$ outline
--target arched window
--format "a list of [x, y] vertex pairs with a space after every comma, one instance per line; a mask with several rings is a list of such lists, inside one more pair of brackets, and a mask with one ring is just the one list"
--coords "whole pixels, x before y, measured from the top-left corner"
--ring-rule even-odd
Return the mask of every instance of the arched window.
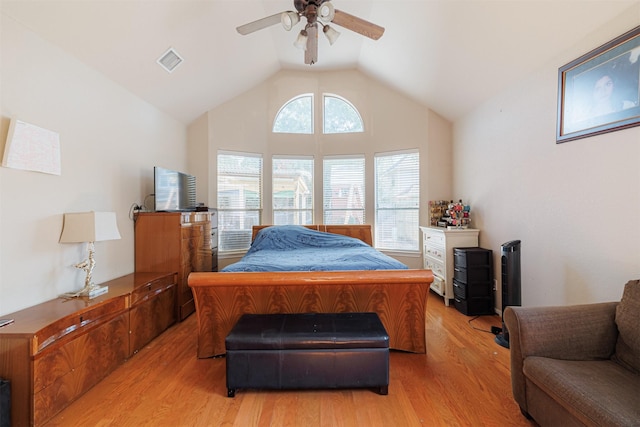
[[313, 94], [303, 94], [292, 99], [283, 105], [277, 114], [274, 121], [273, 130], [274, 133], [285, 133], [310, 134], [314, 134], [313, 123]]
[[344, 98], [329, 94], [325, 94], [323, 98], [323, 133], [327, 134], [344, 133], [350, 133], [363, 132], [364, 128], [362, 119], [356, 108]]

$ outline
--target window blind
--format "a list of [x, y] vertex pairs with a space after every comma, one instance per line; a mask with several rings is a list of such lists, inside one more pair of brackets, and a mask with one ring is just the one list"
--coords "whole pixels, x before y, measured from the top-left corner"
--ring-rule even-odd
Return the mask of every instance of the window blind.
[[262, 187], [263, 163], [261, 155], [255, 154], [219, 152], [217, 160], [218, 177], [217, 184], [217, 203], [219, 215], [219, 247], [221, 252], [246, 250], [250, 247], [252, 232], [252, 226], [260, 224], [262, 208]]
[[381, 249], [415, 251], [419, 250], [419, 207], [420, 201], [419, 176], [419, 154], [416, 150], [415, 151], [375, 154], [375, 236], [376, 248]]
[[325, 157], [323, 161], [323, 224], [365, 224], [365, 161], [364, 156], [346, 156], [344, 157]]

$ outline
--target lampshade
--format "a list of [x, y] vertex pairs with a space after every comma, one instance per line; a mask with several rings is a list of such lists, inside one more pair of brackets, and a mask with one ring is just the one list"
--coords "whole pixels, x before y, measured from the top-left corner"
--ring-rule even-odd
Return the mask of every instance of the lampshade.
[[117, 225], [115, 212], [92, 212], [72, 213], [65, 213], [62, 233], [59, 242], [62, 243], [72, 243], [91, 242], [120, 239], [121, 237]]
[[300, 18], [297, 12], [287, 11], [287, 12], [283, 12], [281, 15], [281, 23], [285, 30], [289, 31], [299, 22]]
[[295, 47], [300, 49], [305, 50], [307, 49], [307, 45], [308, 35], [307, 31], [303, 29], [304, 30], [301, 30], [294, 44]]
[[326, 37], [330, 43], [330, 45], [333, 45], [340, 35], [341, 33], [336, 30], [328, 25], [324, 25], [323, 31]]
[[321, 22], [326, 23], [330, 22], [334, 19], [335, 15], [335, 10], [331, 2], [324, 2], [320, 7], [318, 10], [318, 18]]

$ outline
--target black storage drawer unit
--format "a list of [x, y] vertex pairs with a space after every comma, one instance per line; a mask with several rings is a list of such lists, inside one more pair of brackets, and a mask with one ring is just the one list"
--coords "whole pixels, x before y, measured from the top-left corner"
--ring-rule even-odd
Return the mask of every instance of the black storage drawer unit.
[[454, 306], [461, 312], [466, 315], [494, 314], [493, 291], [493, 265], [492, 250], [475, 247], [473, 248], [454, 248]]

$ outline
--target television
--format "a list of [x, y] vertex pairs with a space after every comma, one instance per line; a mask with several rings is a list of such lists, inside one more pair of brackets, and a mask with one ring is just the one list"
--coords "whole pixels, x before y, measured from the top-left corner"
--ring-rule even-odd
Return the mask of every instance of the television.
[[180, 172], [156, 166], [154, 168], [154, 187], [155, 211], [165, 211], [169, 212], [176, 211], [195, 211], [197, 206], [196, 199], [196, 180], [195, 176]]

